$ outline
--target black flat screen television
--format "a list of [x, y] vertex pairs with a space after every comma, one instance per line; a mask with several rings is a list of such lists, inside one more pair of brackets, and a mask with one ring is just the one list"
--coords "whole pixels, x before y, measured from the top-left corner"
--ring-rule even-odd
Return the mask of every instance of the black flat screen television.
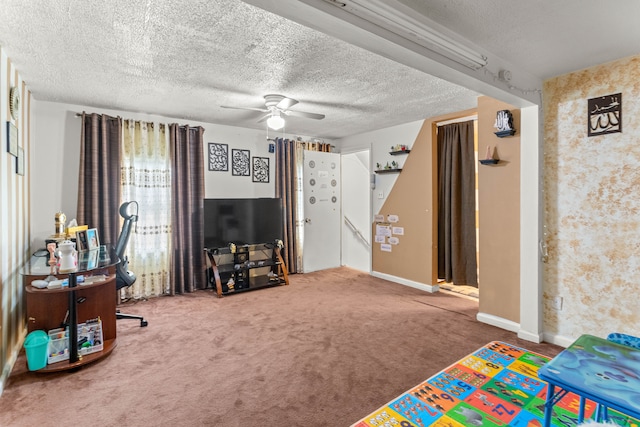
[[278, 239], [283, 240], [283, 207], [281, 198], [245, 198], [241, 199], [204, 199], [204, 243], [206, 248], [215, 248], [227, 246], [230, 242], [239, 245], [262, 243], [271, 243]]

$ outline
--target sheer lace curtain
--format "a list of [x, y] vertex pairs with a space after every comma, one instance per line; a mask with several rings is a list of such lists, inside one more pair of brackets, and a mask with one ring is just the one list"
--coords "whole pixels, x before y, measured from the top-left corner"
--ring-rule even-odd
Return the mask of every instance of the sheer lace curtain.
[[123, 127], [121, 171], [121, 196], [123, 201], [137, 201], [139, 205], [139, 218], [131, 235], [127, 249], [127, 253], [135, 255], [129, 257], [129, 269], [135, 272], [137, 279], [133, 286], [121, 290], [121, 299], [141, 299], [170, 293], [171, 235], [171, 211], [172, 207], [171, 182], [171, 163], [168, 125], [130, 120], [124, 120]]

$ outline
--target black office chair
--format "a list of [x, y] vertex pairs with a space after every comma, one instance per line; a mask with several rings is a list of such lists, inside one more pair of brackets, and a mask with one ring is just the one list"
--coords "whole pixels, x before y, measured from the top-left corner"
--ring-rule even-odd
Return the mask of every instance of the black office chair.
[[[133, 224], [137, 222], [138, 218], [138, 203], [134, 201], [123, 203], [119, 209], [119, 213], [124, 219], [122, 229], [116, 244], [115, 251], [120, 259], [120, 263], [116, 267], [116, 289], [119, 290], [123, 288], [131, 286], [135, 282], [136, 278], [135, 274], [128, 270], [128, 258], [124, 254], [126, 248], [129, 240]], [[149, 323], [141, 316], [122, 313], [116, 309], [116, 319], [133, 319], [140, 320], [140, 326], [145, 327]], [[135, 204], [135, 213], [129, 213], [129, 208]]]

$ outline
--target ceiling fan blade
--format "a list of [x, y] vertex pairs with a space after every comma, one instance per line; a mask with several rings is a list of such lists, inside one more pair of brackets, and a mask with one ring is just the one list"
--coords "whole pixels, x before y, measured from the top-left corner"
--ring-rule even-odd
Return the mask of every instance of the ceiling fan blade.
[[271, 118], [272, 114], [270, 111], [269, 113], [261, 117], [257, 122], [258, 123], [259, 123], [266, 121], [270, 116]]
[[222, 105], [221, 108], [229, 109], [233, 109], [246, 110], [264, 112], [268, 112], [269, 110], [265, 108], [264, 108], [243, 107], [227, 106]]
[[313, 113], [298, 111], [296, 111], [287, 110], [283, 112], [286, 115], [314, 119], [318, 120], [326, 118], [324, 114]]
[[299, 101], [290, 98], [284, 97], [275, 107], [281, 110], [286, 110], [290, 108], [294, 105], [298, 103]]

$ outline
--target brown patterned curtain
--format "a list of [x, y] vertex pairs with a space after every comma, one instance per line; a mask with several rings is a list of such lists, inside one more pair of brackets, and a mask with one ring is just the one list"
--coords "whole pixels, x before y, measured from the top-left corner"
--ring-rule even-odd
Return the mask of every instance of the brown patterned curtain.
[[120, 202], [120, 170], [122, 127], [122, 119], [118, 117], [112, 117], [105, 115], [83, 113], [80, 151], [80, 165], [77, 216], [78, 225], [87, 225], [91, 228], [97, 228], [101, 243], [115, 245], [120, 229], [119, 215], [118, 211]]
[[474, 147], [474, 121], [455, 123], [438, 127], [437, 139], [438, 163], [438, 277], [457, 285], [477, 286], [476, 237], [475, 214], [475, 170]]
[[299, 250], [302, 246], [302, 231], [304, 227], [304, 202], [302, 198], [303, 160], [303, 150], [331, 152], [331, 145], [327, 143], [301, 141], [276, 138], [275, 142], [276, 148], [276, 196], [282, 199], [284, 212], [283, 225], [284, 234], [283, 239], [284, 246], [283, 253], [283, 259], [290, 273], [301, 273], [302, 263], [299, 254]]
[[180, 126], [172, 123], [169, 127], [172, 171], [172, 246], [173, 254], [171, 264], [171, 295], [189, 292], [206, 287], [203, 251], [204, 243], [204, 220], [203, 216], [204, 206], [204, 169], [203, 140], [204, 128], [198, 127]]

